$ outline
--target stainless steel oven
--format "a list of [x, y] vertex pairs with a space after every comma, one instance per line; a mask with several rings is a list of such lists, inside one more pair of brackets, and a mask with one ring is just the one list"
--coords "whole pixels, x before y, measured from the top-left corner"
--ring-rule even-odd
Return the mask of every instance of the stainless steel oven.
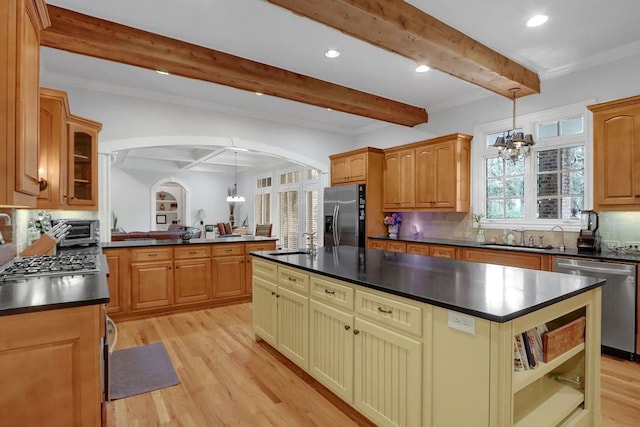
[[607, 262], [593, 260], [556, 257], [553, 271], [577, 275], [603, 278], [607, 281], [602, 290], [602, 327], [601, 336], [602, 352], [633, 360], [637, 358], [636, 351], [636, 307], [637, 297], [636, 268], [635, 264]]
[[100, 240], [100, 231], [99, 220], [95, 219], [67, 219], [63, 220], [59, 220], [70, 226], [65, 236], [59, 241], [58, 245], [59, 247], [80, 246], [86, 246], [97, 245]]

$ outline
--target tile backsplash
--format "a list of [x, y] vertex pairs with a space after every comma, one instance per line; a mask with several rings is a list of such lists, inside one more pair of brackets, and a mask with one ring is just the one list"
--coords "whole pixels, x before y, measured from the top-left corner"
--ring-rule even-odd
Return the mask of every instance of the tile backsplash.
[[[441, 213], [419, 212], [404, 212], [399, 234], [406, 236], [418, 231], [423, 237], [466, 240], [474, 240], [478, 230], [473, 227], [473, 222], [470, 213]], [[603, 242], [612, 246], [630, 244], [638, 244], [640, 240], [640, 212], [601, 212], [599, 216], [599, 231]], [[561, 242], [561, 236], [559, 232], [543, 231], [536, 231], [531, 233], [537, 240], [537, 236], [544, 236], [544, 243], [559, 246]], [[576, 248], [577, 232], [564, 232], [564, 243], [567, 248]], [[502, 238], [502, 230], [496, 229], [485, 229], [485, 236], [488, 241], [494, 237], [499, 243]]]

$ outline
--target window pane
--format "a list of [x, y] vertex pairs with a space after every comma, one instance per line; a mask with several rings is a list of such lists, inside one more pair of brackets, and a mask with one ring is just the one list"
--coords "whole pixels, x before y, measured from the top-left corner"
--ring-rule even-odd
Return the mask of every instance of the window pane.
[[557, 174], [553, 173], [547, 174], [539, 174], [537, 180], [537, 192], [538, 196], [550, 196], [558, 194], [558, 178]]
[[489, 134], [486, 139], [487, 147], [493, 146], [493, 145], [496, 141], [497, 138], [504, 135], [504, 132], [496, 132], [498, 133]]
[[487, 205], [487, 219], [504, 219], [505, 215], [504, 214], [504, 199], [496, 199], [494, 200], [488, 200]]
[[318, 213], [318, 191], [305, 191], [305, 233], [317, 233]]
[[522, 175], [524, 174], [524, 159], [520, 158], [514, 162], [510, 160], [508, 161], [504, 161], [507, 176]]
[[574, 147], [563, 148], [561, 151], [561, 163], [563, 169], [584, 169], [584, 146], [578, 146]]
[[504, 197], [504, 182], [502, 178], [498, 179], [487, 179], [487, 197], [493, 198], [496, 197]]
[[506, 186], [505, 197], [519, 196], [524, 196], [524, 177], [516, 177], [514, 178], [509, 178], [505, 180]]
[[563, 186], [562, 193], [564, 195], [584, 195], [584, 176], [582, 171], [578, 171], [576, 172], [562, 173]]
[[318, 170], [309, 168], [308, 170], [307, 168], [307, 180], [317, 180], [319, 176], [319, 174]]
[[299, 182], [300, 180], [300, 172], [298, 171], [291, 171], [293, 172], [288, 172], [280, 175], [280, 184], [294, 184]]
[[537, 137], [541, 139], [554, 137], [558, 136], [558, 121], [554, 121], [552, 122], [542, 123], [538, 125], [537, 129], [538, 133]]
[[256, 224], [268, 224], [271, 222], [270, 217], [270, 194], [256, 194], [254, 198], [254, 220]]
[[503, 159], [497, 157], [495, 158], [488, 158], [486, 161], [486, 169], [488, 178], [500, 176], [501, 178], [504, 174], [504, 163]]
[[539, 219], [557, 219], [559, 215], [558, 203], [558, 199], [554, 198], [550, 198], [548, 199], [542, 199], [538, 200], [538, 215], [537, 215]]
[[560, 135], [570, 135], [583, 133], [583, 117], [581, 116], [572, 118], [564, 119], [560, 122]]
[[279, 208], [280, 242], [282, 242], [284, 248], [291, 249], [297, 249], [298, 247], [299, 226], [298, 197], [298, 190], [291, 190], [289, 191], [283, 191], [279, 193]]
[[558, 171], [558, 150], [545, 150], [537, 153], [537, 166], [538, 172], [554, 171]]
[[505, 217], [508, 219], [524, 219], [524, 199], [505, 199]]
[[579, 212], [584, 209], [584, 200], [582, 196], [578, 197], [564, 197], [561, 199], [562, 203], [562, 219], [574, 219], [578, 218]]

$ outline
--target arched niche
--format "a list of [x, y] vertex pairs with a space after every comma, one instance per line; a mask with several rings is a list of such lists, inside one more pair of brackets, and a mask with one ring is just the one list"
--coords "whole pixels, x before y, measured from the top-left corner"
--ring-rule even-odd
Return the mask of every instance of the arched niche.
[[151, 219], [150, 217], [151, 230], [167, 230], [171, 224], [187, 225], [188, 214], [190, 211], [191, 198], [189, 186], [179, 178], [173, 177], [162, 178], [155, 182], [151, 188]]

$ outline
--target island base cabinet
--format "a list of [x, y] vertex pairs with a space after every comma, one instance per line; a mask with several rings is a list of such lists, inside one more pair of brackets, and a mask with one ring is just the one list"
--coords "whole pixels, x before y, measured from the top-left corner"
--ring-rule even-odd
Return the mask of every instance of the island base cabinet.
[[[261, 338], [275, 348], [277, 348], [278, 317], [277, 314], [277, 285], [254, 275], [253, 278], [253, 289], [252, 293], [253, 303], [253, 310], [254, 332], [255, 336]], [[260, 263], [255, 264], [260, 265]]]
[[354, 349], [355, 359], [355, 397], [354, 406], [363, 414], [380, 426], [418, 426], [422, 424], [422, 343], [416, 340], [356, 317], [355, 322], [355, 344]]
[[353, 357], [354, 337], [353, 331], [354, 321], [354, 316], [345, 312], [316, 301], [310, 300], [310, 333], [309, 370], [311, 375], [334, 393], [349, 403], [353, 403], [353, 373], [354, 361]]
[[308, 370], [309, 328], [309, 298], [292, 291], [279, 287], [277, 296], [278, 328], [278, 350], [290, 360], [302, 368]]

